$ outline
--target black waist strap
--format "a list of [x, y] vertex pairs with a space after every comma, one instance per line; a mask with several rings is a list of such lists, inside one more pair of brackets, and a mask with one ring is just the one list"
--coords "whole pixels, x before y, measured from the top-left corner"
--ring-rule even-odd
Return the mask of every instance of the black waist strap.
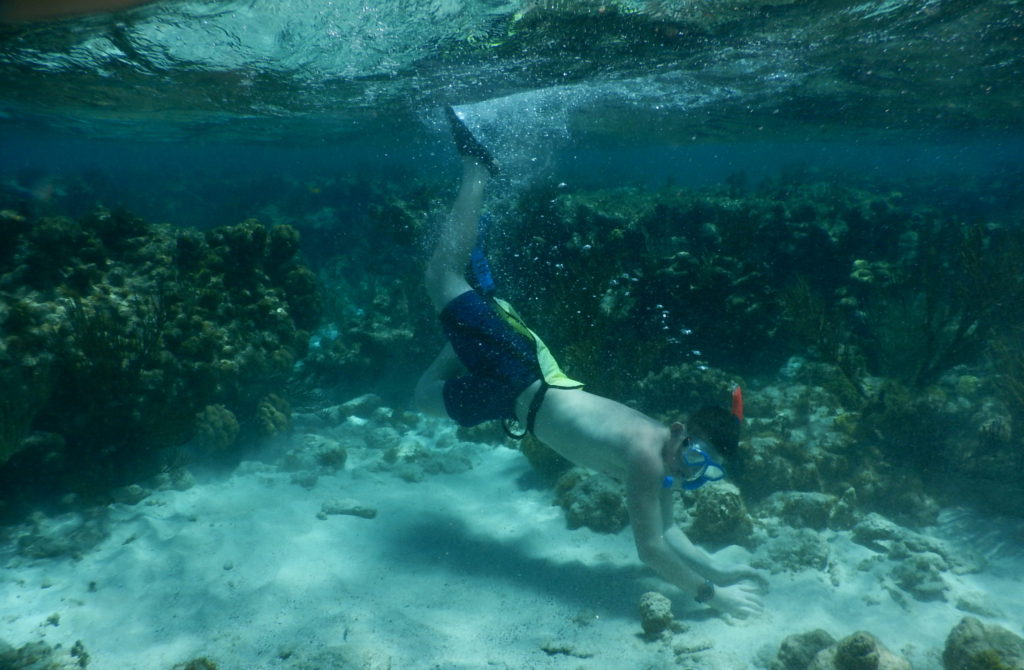
[[532, 399], [527, 413], [526, 430], [522, 433], [514, 433], [509, 427], [508, 420], [503, 420], [502, 425], [503, 429], [508, 436], [514, 439], [522, 439], [528, 434], [533, 434], [537, 414], [543, 402], [547, 392], [552, 386], [545, 381], [541, 379], [541, 386], [535, 393]]
[[551, 385], [542, 379], [541, 385], [535, 394], [531, 402], [527, 415], [527, 424], [526, 429], [528, 433], [533, 434], [535, 425], [536, 416], [543, 402], [547, 392]]

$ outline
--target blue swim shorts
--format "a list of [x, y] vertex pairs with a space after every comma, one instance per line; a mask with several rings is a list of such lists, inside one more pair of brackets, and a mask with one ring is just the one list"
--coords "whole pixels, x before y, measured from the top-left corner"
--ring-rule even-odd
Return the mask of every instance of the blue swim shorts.
[[515, 400], [523, 390], [542, 377], [536, 354], [536, 346], [532, 339], [512, 328], [496, 310], [495, 306], [475, 291], [470, 290], [456, 297], [445, 306], [439, 316], [443, 331], [468, 374], [447, 380], [444, 386], [443, 397], [448, 415], [462, 426], [473, 426], [488, 420], [515, 419]]

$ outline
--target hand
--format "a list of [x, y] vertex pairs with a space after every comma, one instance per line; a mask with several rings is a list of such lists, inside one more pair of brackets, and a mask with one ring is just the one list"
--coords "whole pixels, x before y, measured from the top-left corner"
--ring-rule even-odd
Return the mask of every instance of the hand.
[[763, 613], [763, 605], [756, 593], [756, 588], [749, 584], [739, 584], [731, 586], [716, 587], [715, 594], [706, 604], [724, 614], [740, 618], [745, 618]]
[[762, 589], [767, 589], [769, 582], [768, 575], [763, 571], [742, 564], [720, 570], [716, 576], [714, 581], [719, 584], [726, 585], [730, 585], [745, 581], [749, 581], [755, 583]]

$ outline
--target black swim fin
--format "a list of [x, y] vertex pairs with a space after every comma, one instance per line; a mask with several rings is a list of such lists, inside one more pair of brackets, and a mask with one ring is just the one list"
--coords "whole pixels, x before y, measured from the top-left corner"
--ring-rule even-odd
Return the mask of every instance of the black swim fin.
[[463, 156], [473, 158], [487, 169], [493, 178], [500, 172], [498, 164], [488, 149], [480, 143], [454, 111], [451, 106], [445, 106], [444, 110], [450, 125], [452, 134], [458, 153]]

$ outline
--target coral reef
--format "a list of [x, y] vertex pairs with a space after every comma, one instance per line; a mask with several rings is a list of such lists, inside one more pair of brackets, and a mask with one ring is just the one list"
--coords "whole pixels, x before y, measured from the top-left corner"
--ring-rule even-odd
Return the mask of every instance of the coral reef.
[[831, 557], [827, 539], [820, 533], [807, 528], [792, 529], [784, 525], [769, 525], [762, 557], [753, 561], [755, 567], [766, 569], [773, 573], [784, 572], [798, 572], [806, 570], [826, 571]]
[[288, 431], [291, 411], [289, 403], [277, 394], [269, 394], [258, 403], [255, 420], [257, 433], [264, 437], [270, 437]]
[[288, 379], [319, 319], [316, 279], [297, 257], [297, 233], [283, 228], [269, 229], [254, 220], [205, 232], [150, 224], [124, 211], [97, 210], [80, 221], [56, 217], [26, 220], [7, 237], [13, 248], [0, 265], [0, 316], [3, 328], [0, 361], [4, 379], [15, 390], [0, 407], [6, 421], [0, 441], [0, 474], [6, 495], [13, 495], [25, 471], [75, 490], [101, 492], [107, 486], [145, 478], [160, 468], [159, 452], [198, 434], [200, 445], [216, 450], [226, 448], [239, 433], [277, 433], [287, 425], [287, 407], [269, 394]]
[[[1011, 466], [1002, 497], [977, 493], [1009, 512], [1019, 506], [1022, 484], [1019, 378], [1024, 377], [1019, 336], [1002, 325], [1023, 321], [1024, 281], [1016, 270], [1024, 261], [1024, 235], [1007, 216], [964, 193], [956, 208], [938, 209], [920, 184], [878, 183], [792, 169], [751, 189], [738, 182], [702, 190], [625, 188], [585, 192], [541, 185], [521, 197], [514, 216], [523, 223], [509, 231], [493, 265], [510, 269], [513, 298], [568, 371], [594, 391], [627, 401], [660, 418], [679, 417], [703, 402], [724, 403], [729, 388], [741, 379], [783, 371], [783, 381], [765, 394], [752, 393], [741, 480], [746, 494], [757, 496], [783, 489], [846, 495], [846, 525], [851, 505], [927, 522], [935, 507], [925, 489], [953, 496], [974, 495], [973, 482], [994, 480], [999, 465]], [[998, 362], [1005, 374], [994, 376], [988, 358]], [[794, 367], [784, 362], [796, 354], [806, 357]]]
[[559, 478], [555, 487], [556, 502], [564, 509], [569, 528], [574, 529], [584, 526], [598, 532], [617, 533], [628, 525], [628, 513], [625, 502], [624, 487], [619, 483], [605, 475], [595, 474], [581, 468], [573, 468]]
[[762, 516], [771, 516], [777, 518], [789, 526], [796, 528], [807, 528], [819, 531], [829, 527], [837, 501], [836, 496], [815, 492], [781, 491], [769, 496], [761, 506], [759, 512]]
[[852, 539], [856, 542], [880, 552], [898, 552], [896, 559], [909, 553], [918, 553], [927, 552], [941, 556], [949, 564], [965, 570], [978, 566], [982, 560], [978, 557], [952, 550], [943, 542], [897, 525], [877, 514], [869, 514], [853, 528]]
[[[565, 370], [593, 391], [619, 399], [664, 420], [675, 419], [707, 402], [725, 404], [733, 384], [750, 385], [743, 457], [729, 472], [750, 500], [778, 491], [822, 493], [837, 499], [830, 525], [851, 527], [864, 512], [876, 511], [915, 523], [934, 521], [936, 495], [987, 497], [988, 503], [1012, 512], [1022, 496], [1024, 413], [1013, 379], [1024, 378], [1019, 333], [1000, 327], [999, 310], [1007, 324], [1022, 321], [1021, 232], [1010, 224], [1017, 212], [982, 196], [990, 184], [944, 184], [945, 192], [959, 194], [940, 208], [926, 182], [884, 182], [794, 168], [753, 186], [737, 175], [722, 185], [698, 190], [625, 188], [585, 191], [540, 182], [499, 213], [489, 250], [498, 285], [551, 347]], [[329, 324], [301, 367], [319, 384], [342, 378], [349, 393], [386, 388], [398, 367], [422, 368], [441, 342], [419, 291], [418, 265], [406, 262], [440, 192], [412, 179], [407, 186], [330, 180], [317, 184], [317, 192], [296, 194], [300, 213], [278, 209], [267, 217], [300, 227], [327, 288]], [[527, 442], [522, 449], [545, 477], [559, 476], [567, 464]], [[337, 220], [350, 224], [339, 234]]]
[[[504, 249], [495, 254], [499, 262], [512, 268], [511, 290], [522, 297], [516, 304], [529, 305], [528, 319], [558, 355], [563, 367], [601, 392], [616, 397], [637, 398], [634, 376], [685, 363], [702, 363], [702, 350], [725, 341], [768, 340], [765, 325], [771, 320], [768, 282], [755, 265], [739, 260], [742, 256], [721, 253], [724, 222], [735, 218], [728, 203], [707, 203], [706, 198], [689, 192], [646, 192], [634, 188], [590, 193], [531, 192], [521, 198], [518, 216], [525, 220]], [[731, 360], [750, 362], [743, 348]], [[622, 340], [643, 343], [643, 347], [621, 347]], [[521, 277], [531, 277], [530, 286], [525, 285]]]
[[[749, 505], [779, 490], [826, 496], [778, 504], [790, 524], [849, 528], [871, 511], [918, 524], [934, 520], [936, 496], [973, 496], [1008, 512], [1019, 508], [1024, 495], [1022, 345], [1021, 232], [1010, 224], [1018, 209], [982, 197], [989, 184], [946, 184], [942, 201], [926, 183], [872, 181], [792, 169], [752, 186], [738, 174], [722, 185], [697, 190], [672, 187], [581, 191], [540, 183], [500, 209], [489, 250], [499, 285], [551, 347], [567, 372], [603, 393], [667, 421], [708, 402], [724, 404], [736, 382], [749, 391], [742, 458], [730, 465], [730, 480], [740, 485]], [[0, 461], [24, 473], [43, 461], [86, 479], [124, 484], [162, 448], [196, 435], [204, 452], [289, 430], [287, 401], [305, 415], [370, 389], [397, 404], [442, 343], [420, 284], [422, 242], [446, 194], [418, 177], [393, 180], [349, 177], [221, 183], [245, 221], [235, 226], [194, 230], [151, 225], [124, 212], [99, 210], [73, 221], [17, 205], [0, 211], [0, 382], [23, 391], [0, 400]], [[522, 450], [546, 478], [554, 479], [567, 467], [549, 451], [527, 441]], [[383, 449], [418, 477], [414, 445]], [[225, 413], [222, 426], [208, 408], [220, 406], [236, 417], [237, 438]], [[497, 435], [481, 427], [475, 439], [498, 441]], [[1009, 175], [998, 188], [1009, 194], [1017, 176]], [[300, 248], [316, 272], [296, 261]]]
[[637, 391], [640, 395], [639, 405], [649, 414], [671, 420], [678, 420], [681, 408], [696, 409], [706, 404], [726, 405], [732, 389], [743, 384], [742, 380], [715, 368], [693, 363], [684, 363], [650, 371], [638, 384]]
[[[376, 476], [377, 473], [415, 483], [423, 481], [432, 475], [461, 473], [474, 468], [470, 456], [479, 444], [460, 441], [456, 426], [450, 422], [427, 418], [419, 414], [400, 411], [384, 405], [378, 396], [367, 394], [313, 413], [297, 413], [294, 417], [292, 433], [276, 443], [276, 447], [287, 446], [276, 468], [290, 483], [314, 491], [323, 477], [333, 476], [344, 470], [349, 460], [355, 460], [362, 476]], [[350, 515], [373, 519], [377, 511], [372, 505], [342, 497], [325, 499], [317, 516], [323, 520], [332, 515]], [[245, 462], [241, 468], [265, 474], [275, 469], [261, 463]]]
[[973, 617], [964, 617], [951, 632], [947, 639], [942, 658], [945, 670], [1024, 670], [1024, 639], [1001, 626], [986, 624]]
[[318, 332], [308, 356], [300, 365], [307, 386], [330, 388], [334, 397], [348, 397], [371, 390], [387, 395], [390, 402], [406, 396], [411, 370], [423, 369], [443, 344], [432, 308], [422, 287], [422, 247], [427, 231], [424, 225], [438, 208], [442, 191], [407, 173], [392, 180], [344, 177], [325, 179], [311, 193], [303, 184], [294, 195], [295, 204], [287, 208], [267, 206], [267, 220], [288, 224], [302, 232], [302, 249], [315, 269], [322, 290], [324, 328]]
[[939, 600], [944, 600], [948, 587], [943, 578], [942, 573], [948, 569], [948, 565], [941, 556], [928, 552], [908, 555], [892, 569], [891, 574], [896, 584], [902, 589], [920, 601]]
[[285, 468], [292, 471], [311, 470], [339, 471], [344, 469], [348, 456], [347, 450], [337, 441], [319, 434], [307, 434], [302, 436], [301, 447], [290, 449], [284, 456], [283, 463]]
[[[933, 523], [938, 509], [935, 499], [926, 492], [925, 475], [904, 460], [888, 458], [875, 435], [861, 435], [861, 414], [844, 405], [839, 394], [831, 392], [843, 377], [834, 366], [812, 363], [795, 356], [781, 370], [778, 384], [760, 389], [749, 389], [745, 438], [741, 443], [741, 467], [732, 469], [747, 496], [762, 498], [783, 490], [830, 495], [817, 499], [818, 514], [827, 513], [830, 527], [849, 527], [856, 522], [858, 514], [875, 511], [917, 524]], [[790, 516], [812, 512], [804, 498], [801, 512], [796, 509], [797, 502], [777, 500], [779, 510]], [[966, 410], [958, 410], [956, 416], [962, 416]], [[805, 524], [812, 519], [797, 520]]]
[[421, 441], [411, 437], [400, 437], [382, 451], [382, 462], [379, 467], [393, 472], [407, 481], [417, 482], [422, 481], [430, 474], [463, 472], [472, 468], [472, 464], [458, 448], [440, 451], [433, 450]]
[[196, 417], [196, 432], [195, 439], [200, 447], [212, 451], [220, 451], [232, 446], [239, 435], [239, 424], [234, 414], [223, 405], [207, 405]]

